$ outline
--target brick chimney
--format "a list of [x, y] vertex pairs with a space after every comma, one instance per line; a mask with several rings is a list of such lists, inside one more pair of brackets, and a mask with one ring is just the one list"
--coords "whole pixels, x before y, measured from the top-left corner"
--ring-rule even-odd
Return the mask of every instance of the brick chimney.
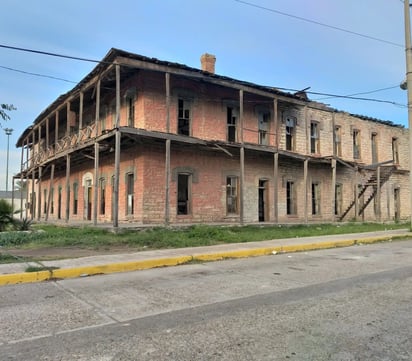
[[201, 69], [210, 73], [215, 73], [215, 66], [216, 58], [215, 56], [211, 54], [206, 53], [202, 55], [200, 59], [201, 61]]

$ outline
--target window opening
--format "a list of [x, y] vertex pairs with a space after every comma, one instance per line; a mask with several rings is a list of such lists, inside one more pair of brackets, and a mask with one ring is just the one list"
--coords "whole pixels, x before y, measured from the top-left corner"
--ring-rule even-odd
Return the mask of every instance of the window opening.
[[132, 173], [128, 173], [127, 176], [127, 215], [132, 215], [134, 212], [134, 174]]
[[191, 109], [191, 102], [183, 99], [179, 99], [178, 102], [178, 134], [182, 135], [186, 135], [188, 136], [190, 135], [190, 131]]
[[135, 123], [135, 105], [134, 98], [132, 97], [128, 97], [126, 98], [127, 106], [127, 112], [128, 126], [130, 127], [134, 127]]
[[399, 155], [398, 138], [392, 138], [392, 153], [393, 161], [395, 164], [399, 164]]
[[342, 142], [341, 135], [341, 127], [339, 126], [335, 126], [334, 131], [334, 154], [339, 157], [343, 156], [342, 155], [342, 150], [341, 146]]
[[226, 193], [227, 213], [230, 214], [238, 214], [239, 210], [238, 209], [238, 177], [234, 176], [229, 176], [226, 180]]
[[188, 174], [178, 174], [177, 188], [178, 188], [177, 210], [177, 214], [180, 215], [186, 215], [190, 213], [190, 182], [191, 176]]
[[294, 151], [294, 143], [295, 131], [296, 119], [289, 117], [287, 118], [286, 119], [286, 150]]
[[371, 145], [372, 159], [372, 163], [377, 163], [378, 161], [378, 156], [377, 139], [377, 133], [372, 133], [371, 136]]
[[230, 142], [236, 142], [237, 140], [237, 111], [235, 108], [229, 107], [227, 109], [227, 140]]
[[311, 122], [310, 127], [310, 139], [311, 149], [311, 153], [319, 154], [319, 123], [315, 122]]
[[312, 215], [319, 215], [320, 213], [320, 203], [321, 205], [320, 198], [320, 184], [318, 183], [312, 183], [312, 207]]
[[360, 159], [360, 131], [355, 129], [354, 131], [353, 129], [353, 158], [356, 159]]
[[296, 196], [295, 185], [293, 181], [287, 181], [286, 186], [286, 195], [287, 211], [287, 215], [296, 215], [297, 211]]
[[75, 183], [73, 185], [73, 214], [76, 215], [77, 215], [78, 211], [78, 185], [79, 184]]
[[100, 211], [100, 215], [104, 215], [105, 214], [106, 202], [106, 188], [105, 190], [106, 183], [104, 178], [101, 178], [99, 181], [100, 195], [100, 202], [99, 207]]
[[258, 117], [258, 137], [259, 135], [258, 143], [262, 145], [268, 145], [269, 143], [269, 129], [270, 113], [266, 112], [259, 112]]

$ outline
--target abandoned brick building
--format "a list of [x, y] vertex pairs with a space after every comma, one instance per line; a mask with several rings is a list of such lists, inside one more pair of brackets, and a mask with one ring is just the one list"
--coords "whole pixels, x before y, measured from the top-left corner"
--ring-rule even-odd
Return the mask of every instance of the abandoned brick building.
[[22, 148], [20, 173], [13, 178], [29, 181], [27, 211], [33, 219], [41, 221], [96, 224], [110, 223], [116, 228], [121, 223], [132, 222], [136, 224], [229, 223], [241, 224], [258, 222], [279, 223], [298, 223], [348, 221], [395, 221], [408, 218], [410, 213], [409, 194], [408, 130], [391, 122], [349, 114], [308, 99], [304, 91], [293, 94], [215, 74], [215, 56], [208, 54], [201, 56], [201, 69], [147, 57], [112, 48], [99, 64], [75, 87], [48, 106], [20, 136], [16, 145]]

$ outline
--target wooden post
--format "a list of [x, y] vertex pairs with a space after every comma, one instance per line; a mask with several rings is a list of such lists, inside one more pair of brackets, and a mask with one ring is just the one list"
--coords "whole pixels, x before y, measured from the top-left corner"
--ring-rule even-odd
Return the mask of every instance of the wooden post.
[[113, 197], [113, 226], [116, 230], [118, 228], [119, 214], [119, 189], [120, 167], [120, 162], [121, 140], [121, 134], [119, 130], [120, 118], [120, 65], [116, 63], [115, 67], [116, 77], [116, 113], [115, 126], [116, 130], [115, 137], [115, 167]]
[[80, 94], [79, 105], [79, 129], [78, 131], [80, 136], [83, 125], [83, 114], [84, 94], [81, 90]]
[[304, 220], [306, 224], [308, 221], [308, 177], [308, 164], [309, 160], [305, 158], [304, 163], [304, 207]]
[[278, 163], [279, 153], [276, 151], [274, 154], [274, 174], [273, 185], [274, 193], [273, 197], [274, 205], [274, 222], [278, 224], [278, 182], [279, 174], [278, 167], [279, 169]]
[[97, 82], [96, 87], [97, 87], [96, 94], [96, 106], [95, 113], [96, 111], [95, 118], [95, 136], [97, 137], [99, 133], [98, 128], [100, 117], [100, 99], [101, 85], [101, 81], [100, 78]]
[[332, 217], [332, 221], [336, 221], [335, 206], [336, 208], [336, 166], [337, 164], [336, 159], [332, 159], [331, 164], [332, 170], [332, 174], [331, 197]]
[[31, 200], [30, 198], [31, 204], [31, 211], [30, 209], [31, 215], [31, 219], [32, 221], [35, 217], [35, 196], [35, 167], [33, 167], [32, 175]]
[[99, 167], [99, 143], [95, 141], [94, 148], [94, 180], [95, 178], [94, 187], [93, 208], [93, 225], [97, 225], [97, 213], [98, 204], [97, 206], [98, 194], [98, 189], [99, 181], [98, 183], [99, 175], [98, 169]]
[[66, 157], [66, 199], [65, 216], [65, 220], [67, 224], [69, 220], [70, 208], [70, 180], [71, 168], [70, 170], [71, 164], [71, 159], [69, 154], [67, 154]]
[[[23, 179], [24, 161], [24, 139], [22, 143], [21, 158], [20, 177], [20, 219], [22, 219], [23, 215]], [[27, 181], [26, 179], [26, 183], [27, 185]]]
[[[165, 153], [166, 151], [165, 158], [165, 225], [170, 225], [170, 184], [171, 176], [170, 178], [171, 170], [171, 140], [167, 138], [165, 145]], [[170, 73], [165, 73], [166, 100], [166, 132], [169, 133], [170, 131]]]
[[356, 166], [355, 171], [355, 184], [354, 188], [355, 206], [354, 204], [355, 212], [355, 221], [359, 220], [358, 219], [359, 207], [359, 180], [358, 169]]
[[47, 223], [50, 210], [50, 206], [52, 193], [51, 190], [53, 189], [54, 175], [55, 166], [54, 162], [51, 166], [51, 171], [50, 182], [49, 187], [47, 204], [45, 220]]
[[165, 224], [168, 225], [170, 224], [170, 172], [170, 167], [171, 160], [170, 162], [171, 154], [170, 156], [171, 150], [171, 141], [172, 140], [168, 139], [166, 140], [166, 144], [165, 167], [166, 167], [165, 171], [166, 175], [165, 196]]
[[381, 166], [378, 166], [377, 169], [377, 186], [376, 203], [377, 209], [376, 207], [377, 215], [377, 221], [380, 222], [381, 220], [381, 178]]
[[58, 109], [55, 113], [55, 154], [56, 152], [56, 148], [59, 138], [59, 112]]
[[71, 105], [69, 100], [66, 104], [66, 136], [70, 135], [70, 111]]
[[39, 170], [39, 176], [38, 185], [39, 183], [38, 190], [38, 199], [37, 210], [38, 208], [37, 220], [40, 221], [41, 217], [41, 208], [42, 210], [41, 204], [42, 200], [42, 196], [41, 191], [42, 193], [42, 186], [41, 188], [42, 182], [42, 168], [40, 165]]
[[239, 133], [241, 145], [240, 152], [240, 195], [239, 199], [240, 213], [240, 224], [243, 225], [244, 223], [244, 202], [245, 172], [245, 154], [243, 134], [243, 130], [244, 126], [243, 122], [244, 102], [244, 97], [243, 90], [239, 90]]
[[278, 103], [277, 99], [273, 99], [273, 110], [274, 128], [275, 135], [274, 138], [274, 145], [275, 147], [279, 147], [279, 128], [278, 109]]
[[46, 150], [48, 150], [49, 146], [49, 118], [46, 118]]
[[12, 207], [12, 214], [14, 214], [14, 191], [15, 193], [14, 184], [14, 179], [15, 179], [13, 175], [12, 177], [12, 205], [11, 203]]

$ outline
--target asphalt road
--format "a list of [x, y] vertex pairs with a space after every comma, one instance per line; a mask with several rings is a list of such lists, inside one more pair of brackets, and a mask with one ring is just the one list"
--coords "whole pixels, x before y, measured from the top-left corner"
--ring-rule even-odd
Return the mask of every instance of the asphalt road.
[[215, 262], [51, 282], [0, 287], [0, 360], [236, 360], [391, 360], [412, 360], [412, 240], [354, 247]]

